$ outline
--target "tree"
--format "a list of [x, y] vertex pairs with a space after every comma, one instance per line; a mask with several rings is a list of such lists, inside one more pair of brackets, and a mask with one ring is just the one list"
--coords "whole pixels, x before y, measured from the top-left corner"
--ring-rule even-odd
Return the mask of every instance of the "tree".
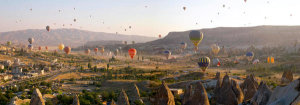
[[91, 69], [92, 67], [90, 61], [88, 64], [88, 68]]

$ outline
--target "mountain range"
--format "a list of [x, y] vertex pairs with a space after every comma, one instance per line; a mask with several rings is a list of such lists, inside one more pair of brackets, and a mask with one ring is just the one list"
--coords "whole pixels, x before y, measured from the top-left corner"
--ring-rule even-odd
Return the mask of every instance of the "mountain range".
[[27, 30], [12, 31], [6, 32], [1, 32], [0, 35], [0, 42], [5, 43], [3, 42], [11, 41], [14, 43], [29, 44], [28, 42], [28, 38], [34, 38], [34, 43], [35, 45], [46, 46], [44, 45], [51, 46], [56, 46], [60, 43], [64, 43], [65, 45], [74, 47], [83, 45], [84, 44], [88, 42], [95, 41], [105, 41], [109, 40], [114, 41], [127, 41], [129, 42], [134, 41], [137, 43], [141, 43], [151, 41], [156, 39], [158, 38], [135, 35], [124, 35], [112, 33], [96, 32], [74, 29], [53, 29], [49, 32], [43, 29], [29, 29]]

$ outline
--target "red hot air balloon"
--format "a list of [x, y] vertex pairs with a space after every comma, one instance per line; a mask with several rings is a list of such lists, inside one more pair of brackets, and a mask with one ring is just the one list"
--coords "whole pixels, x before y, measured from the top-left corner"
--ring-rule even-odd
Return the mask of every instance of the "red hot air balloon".
[[94, 48], [95, 55], [96, 53], [97, 55], [98, 49], [99, 48]]
[[42, 50], [42, 47], [40, 46], [39, 45], [38, 50]]
[[48, 50], [48, 46], [45, 46], [45, 49]]
[[67, 54], [69, 54], [71, 51], [71, 47], [68, 47], [68, 46], [64, 48], [64, 52]]
[[162, 37], [160, 33], [159, 36], [160, 39]]
[[128, 53], [130, 56], [132, 60], [133, 58], [136, 54], [137, 53], [136, 49], [132, 48], [128, 50]]

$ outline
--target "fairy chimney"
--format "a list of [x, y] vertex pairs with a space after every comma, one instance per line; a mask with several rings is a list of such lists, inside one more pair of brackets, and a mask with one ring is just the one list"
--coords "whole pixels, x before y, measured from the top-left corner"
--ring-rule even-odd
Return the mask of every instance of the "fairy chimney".
[[31, 96], [31, 98], [30, 105], [45, 105], [45, 102], [39, 89], [37, 88], [35, 88]]
[[258, 87], [258, 83], [255, 78], [253, 74], [252, 74], [248, 76], [247, 76], [245, 80], [241, 85], [241, 87], [245, 97], [244, 100], [244, 101], [248, 101], [253, 97], [256, 92]]
[[155, 105], [175, 105], [175, 102], [174, 97], [168, 86], [167, 86], [165, 82], [162, 82], [162, 84], [159, 88], [157, 92], [155, 101]]
[[191, 100], [190, 105], [210, 105], [209, 102], [206, 90], [205, 89], [201, 82], [198, 82], [196, 85], [195, 90], [194, 88], [194, 93]]
[[129, 102], [128, 96], [127, 95], [125, 91], [125, 90], [122, 89], [120, 93], [118, 98], [117, 105], [130, 105]]

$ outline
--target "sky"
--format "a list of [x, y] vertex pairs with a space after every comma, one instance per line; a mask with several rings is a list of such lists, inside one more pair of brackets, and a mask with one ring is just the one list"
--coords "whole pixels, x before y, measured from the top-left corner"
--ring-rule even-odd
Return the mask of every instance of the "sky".
[[[220, 27], [243, 27], [263, 25], [300, 25], [300, 0], [247, 0], [247, 3], [242, 0], [0, 0], [0, 32], [30, 29], [44, 29], [48, 24], [52, 29], [67, 28], [73, 28], [98, 32], [116, 33], [130, 35], [141, 35], [154, 37], [158, 37], [159, 34], [165, 36], [172, 31], [184, 31], [198, 29]], [[186, 10], [182, 9], [186, 6]], [[76, 18], [76, 22], [72, 21]]]

